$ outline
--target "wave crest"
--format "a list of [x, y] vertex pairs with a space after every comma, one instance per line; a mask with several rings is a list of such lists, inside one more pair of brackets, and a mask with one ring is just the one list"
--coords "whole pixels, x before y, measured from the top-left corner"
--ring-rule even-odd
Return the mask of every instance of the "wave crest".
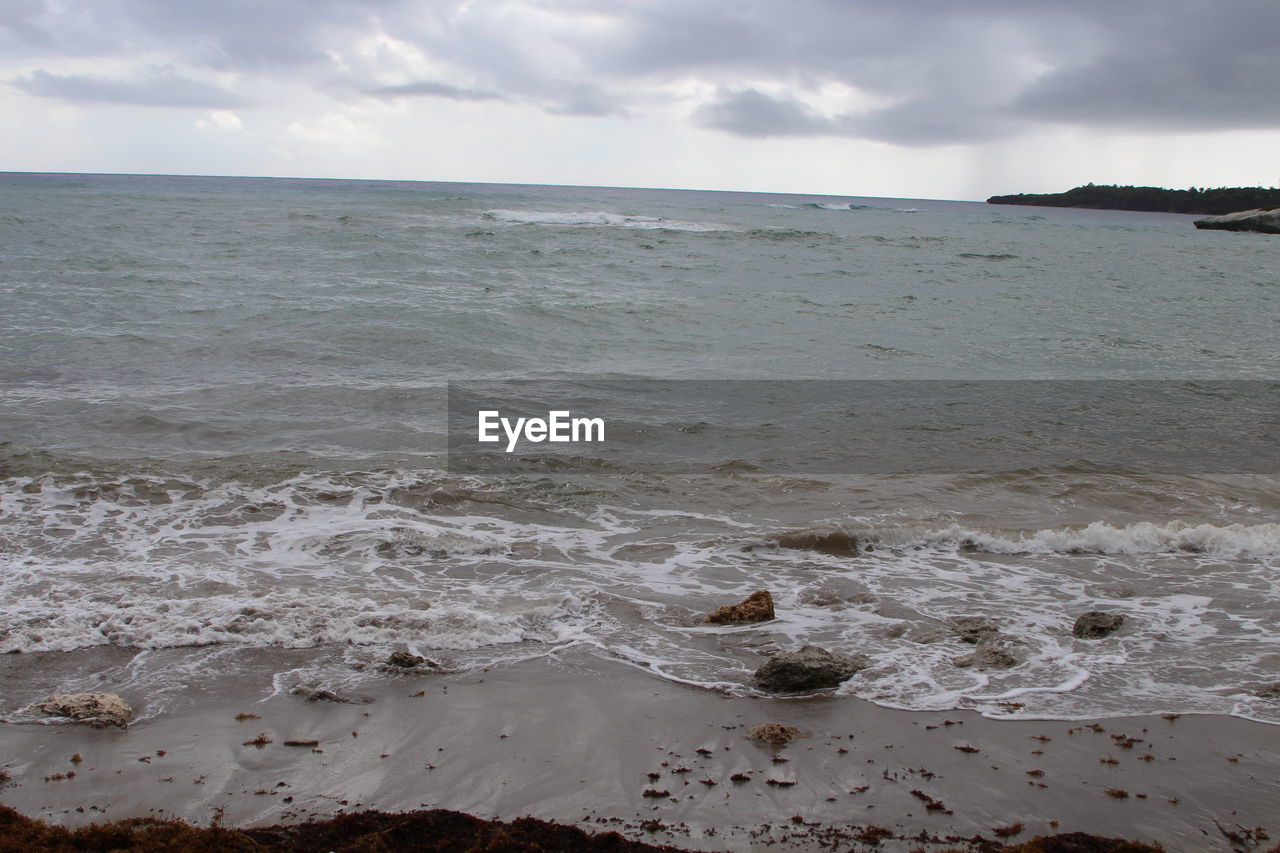
[[724, 225], [668, 219], [657, 217], [628, 215], [599, 211], [571, 211], [567, 212], [512, 210], [490, 210], [483, 214], [486, 219], [515, 224], [530, 224], [556, 226], [576, 226], [619, 227], [646, 230], [665, 230], [699, 232], [725, 231], [733, 230]]
[[1280, 556], [1280, 523], [1214, 525], [1207, 523], [1191, 524], [1176, 522], [1140, 522], [1117, 526], [1100, 521], [1087, 525], [1019, 532], [972, 529], [957, 525], [938, 528], [915, 526], [893, 526], [841, 529], [792, 531], [769, 537], [767, 543], [776, 547], [845, 556], [877, 550], [942, 549], [1011, 555], [1032, 554], [1084, 554], [1129, 555], [1180, 553], [1232, 559], [1260, 559]]

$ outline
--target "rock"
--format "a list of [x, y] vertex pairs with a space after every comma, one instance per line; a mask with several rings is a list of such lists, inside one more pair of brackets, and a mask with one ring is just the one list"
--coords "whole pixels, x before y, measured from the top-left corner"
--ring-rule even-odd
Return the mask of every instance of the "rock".
[[843, 531], [804, 530], [781, 534], [774, 541], [778, 547], [801, 550], [808, 550], [835, 556], [855, 556], [861, 553], [859, 540], [854, 536]]
[[758, 590], [738, 604], [722, 606], [705, 617], [705, 622], [720, 624], [744, 624], [760, 622], [774, 619], [775, 615], [772, 595], [766, 590]]
[[962, 668], [975, 666], [979, 669], [1006, 669], [1011, 668], [1019, 664], [1020, 660], [1009, 652], [993, 645], [979, 648], [971, 654], [953, 660], [954, 665]]
[[877, 600], [874, 594], [864, 591], [843, 591], [838, 589], [826, 588], [825, 589], [811, 590], [801, 593], [797, 599], [799, 603], [807, 606], [841, 608], [851, 605], [861, 605], [874, 604]]
[[1203, 218], [1194, 222], [1195, 228], [1237, 231], [1249, 231], [1276, 234], [1280, 234], [1280, 208], [1256, 209]]
[[1090, 611], [1083, 614], [1076, 619], [1072, 629], [1073, 635], [1078, 638], [1095, 639], [1106, 637], [1120, 628], [1124, 623], [1124, 618], [1121, 614], [1109, 613], [1102, 611]]
[[770, 722], [755, 726], [747, 732], [747, 738], [764, 741], [777, 745], [782, 745], [792, 740], [803, 736], [801, 730], [795, 727], [775, 722]]
[[1098, 598], [1130, 598], [1136, 594], [1135, 588], [1127, 583], [1119, 582], [1096, 584], [1089, 585], [1084, 588], [1085, 594]]
[[77, 694], [56, 694], [36, 704], [35, 708], [45, 714], [52, 716], [69, 718], [90, 723], [99, 727], [112, 725], [125, 727], [134, 714], [131, 707], [118, 695], [107, 693], [79, 693]]
[[389, 655], [384, 664], [389, 667], [406, 668], [413, 668], [426, 661], [424, 657], [416, 655], [403, 651], [395, 651]]
[[346, 704], [369, 704], [373, 700], [366, 697], [351, 698], [342, 696], [331, 691], [303, 685], [298, 685], [289, 690], [290, 694], [304, 697], [309, 702], [328, 702]]
[[921, 644], [931, 644], [954, 638], [972, 645], [988, 645], [998, 641], [1001, 637], [997, 625], [984, 617], [967, 616], [958, 617], [945, 626], [923, 627], [911, 631], [907, 636], [910, 641]]
[[870, 666], [872, 662], [864, 655], [840, 655], [812, 645], [807, 645], [798, 650], [777, 655], [760, 667], [754, 675], [754, 681], [759, 687], [774, 692], [795, 692], [835, 687], [859, 671]]
[[958, 617], [951, 623], [956, 635], [961, 641], [971, 644], [977, 645], [994, 639], [999, 632], [998, 627], [991, 621], [983, 617]]
[[952, 630], [942, 627], [935, 627], [913, 631], [907, 635], [907, 639], [914, 643], [923, 644], [931, 644], [949, 639], [953, 634]]

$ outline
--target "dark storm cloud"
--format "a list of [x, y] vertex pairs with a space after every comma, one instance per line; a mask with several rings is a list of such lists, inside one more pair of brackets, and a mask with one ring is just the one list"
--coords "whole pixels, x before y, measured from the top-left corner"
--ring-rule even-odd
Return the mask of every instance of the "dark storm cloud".
[[[1074, 0], [1070, 3], [1005, 0], [700, 0], [224, 0], [216, 3], [179, 3], [172, 0], [9, 0], [0, 10], [0, 44], [51, 74], [19, 78], [26, 91], [83, 98], [126, 89], [74, 77], [54, 78], [48, 57], [162, 57], [193, 83], [206, 70], [230, 71], [274, 84], [294, 82], [336, 95], [524, 102], [551, 113], [588, 116], [640, 114], [673, 103], [701, 126], [744, 137], [847, 136], [910, 145], [965, 143], [1012, 136], [1038, 124], [1186, 130], [1280, 127], [1280, 54], [1272, 43], [1280, 28], [1278, 0]], [[147, 96], [145, 87], [128, 102], [164, 103], [160, 86]]]
[[[799, 2], [784, 4], [721, 4], [713, 1], [706, 5], [666, 5], [637, 24], [633, 39], [612, 58], [618, 67], [638, 73], [710, 73], [723, 68], [755, 82], [757, 87], [731, 87], [693, 114], [702, 125], [745, 136], [842, 135], [913, 145], [972, 142], [1011, 136], [1044, 122], [1143, 129], [1211, 130], [1280, 126], [1280, 53], [1273, 45], [1280, 28], [1280, 4], [1270, 0], [1228, 0], [1212, 3], [1183, 0], [1131, 0], [1119, 4], [1089, 0], [1060, 4], [979, 0], [965, 3]], [[821, 111], [811, 93], [823, 81], [848, 85], [881, 103], [858, 110]], [[786, 94], [763, 95], [758, 87], [763, 81]]]
[[704, 126], [747, 137], [761, 137], [806, 136], [839, 134], [844, 132], [841, 121], [819, 115], [803, 104], [787, 96], [773, 96], [754, 89], [723, 92], [719, 98], [703, 105], [695, 117]]
[[1280, 3], [1264, 0], [1260, 2], [1169, 3], [1169, 15], [1148, 6], [1149, 15], [1123, 17], [1115, 28], [1103, 34], [1105, 48], [1089, 62], [1064, 65], [1043, 76], [1015, 99], [1011, 109], [1029, 117], [1070, 123], [1178, 130], [1225, 128], [1280, 127], [1280, 54], [1275, 45], [1280, 32]]
[[174, 64], [233, 70], [265, 70], [329, 62], [328, 49], [375, 25], [381, 9], [404, 5], [405, 0], [221, 0], [214, 2], [186, 2], [182, 0], [3, 0], [0, 9], [16, 4], [13, 14], [0, 12], [0, 36], [7, 33], [33, 56], [98, 57], [126, 58], [143, 53], [165, 52]]
[[1022, 126], [1017, 122], [999, 114], [977, 114], [978, 108], [971, 105], [958, 108], [955, 103], [939, 99], [909, 99], [888, 108], [868, 110], [860, 113], [821, 114], [787, 95], [775, 96], [752, 89], [726, 92], [698, 109], [694, 119], [701, 125], [746, 137], [842, 136], [864, 138], [911, 146], [937, 145], [946, 142], [978, 142], [1012, 135]]
[[232, 93], [213, 85], [182, 77], [170, 70], [161, 70], [142, 78], [130, 80], [88, 75], [56, 75], [38, 69], [29, 75], [16, 79], [13, 84], [28, 94], [80, 102], [97, 102], [162, 107], [232, 108], [246, 105], [246, 101]]
[[40, 19], [44, 12], [43, 0], [6, 0], [0, 7], [0, 49], [8, 43], [13, 46], [23, 45], [30, 46], [52, 46], [53, 42], [50, 36], [40, 25]]

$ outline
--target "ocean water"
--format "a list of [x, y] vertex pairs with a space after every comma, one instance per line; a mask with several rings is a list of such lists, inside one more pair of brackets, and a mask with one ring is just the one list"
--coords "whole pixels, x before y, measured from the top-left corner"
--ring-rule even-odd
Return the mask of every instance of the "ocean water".
[[[306, 673], [282, 666], [280, 678], [355, 687], [390, 650], [405, 648], [457, 669], [482, 668], [577, 648], [726, 696], [752, 694], [751, 674], [769, 653], [811, 643], [873, 660], [838, 692], [900, 709], [974, 708], [989, 716], [1071, 718], [1153, 712], [1230, 714], [1280, 723], [1280, 700], [1257, 695], [1280, 678], [1280, 335], [1280, 239], [1193, 230], [1190, 217], [920, 200], [406, 182], [0, 174], [0, 652], [58, 652], [108, 645], [138, 650], [123, 679], [153, 715], [186, 686], [244, 654], [303, 648], [334, 651]], [[518, 455], [467, 468], [449, 429], [450, 383], [471, 383], [522, 412], [566, 396], [609, 417], [609, 442], [558, 456]], [[986, 619], [1017, 666], [988, 671], [954, 663], [976, 649], [948, 627], [966, 616]], [[703, 624], [702, 614], [760, 588], [773, 591], [778, 620], [731, 628]], [[1125, 615], [1125, 627], [1103, 641], [1073, 638], [1074, 617], [1095, 608]], [[848, 547], [819, 550], [779, 546], [795, 531], [848, 534]], [[87, 671], [58, 687], [87, 690], [98, 674]]]

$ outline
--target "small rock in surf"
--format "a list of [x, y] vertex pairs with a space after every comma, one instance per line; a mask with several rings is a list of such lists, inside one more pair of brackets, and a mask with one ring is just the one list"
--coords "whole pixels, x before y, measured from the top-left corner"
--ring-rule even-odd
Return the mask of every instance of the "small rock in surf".
[[1078, 616], [1071, 631], [1076, 638], [1097, 639], [1105, 637], [1113, 633], [1123, 625], [1125, 620], [1121, 614], [1109, 613], [1102, 611], [1090, 611]]
[[992, 622], [984, 617], [968, 616], [954, 619], [952, 625], [957, 636], [961, 641], [971, 644], [978, 645], [991, 640], [999, 633], [998, 627]]
[[738, 604], [722, 606], [705, 617], [705, 622], [719, 624], [746, 624], [767, 621], [775, 618], [775, 614], [772, 596], [768, 591], [762, 589], [755, 592]]
[[1020, 664], [1019, 659], [1004, 649], [989, 646], [980, 648], [971, 654], [954, 659], [954, 665], [963, 668], [974, 666], [979, 669], [1008, 669]]
[[804, 530], [780, 534], [774, 541], [778, 547], [799, 550], [808, 550], [834, 556], [855, 556], [861, 553], [861, 544], [857, 537], [840, 530]]
[[772, 692], [796, 692], [836, 687], [859, 671], [872, 665], [870, 659], [861, 654], [849, 655], [836, 654], [815, 646], [807, 645], [798, 650], [777, 655], [760, 667], [754, 675], [755, 685]]
[[385, 661], [385, 665], [389, 667], [404, 668], [413, 668], [427, 661], [424, 657], [416, 655], [403, 651], [396, 651], [391, 653]]

